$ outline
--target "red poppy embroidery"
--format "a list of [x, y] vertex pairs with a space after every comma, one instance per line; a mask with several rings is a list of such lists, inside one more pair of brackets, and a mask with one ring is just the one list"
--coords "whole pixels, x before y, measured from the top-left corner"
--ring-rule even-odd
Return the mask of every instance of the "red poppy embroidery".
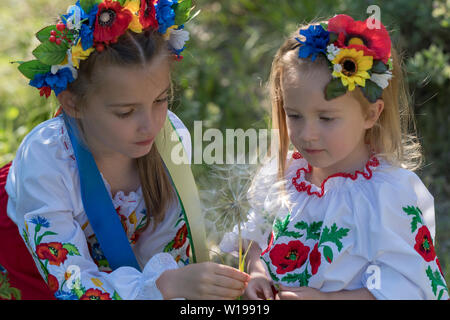
[[436, 255], [434, 247], [430, 233], [427, 227], [426, 226], [422, 226], [418, 231], [418, 232], [415, 238], [416, 243], [414, 247], [415, 250], [423, 257], [425, 261], [429, 262], [434, 260], [436, 256]]
[[186, 242], [187, 236], [187, 227], [185, 223], [177, 232], [176, 237], [175, 235], [173, 247], [175, 249], [181, 248], [184, 244]]
[[311, 269], [312, 275], [315, 275], [317, 273], [318, 269], [321, 264], [321, 254], [318, 249], [318, 243], [316, 243], [313, 249], [310, 254], [309, 259], [309, 261], [311, 265]]
[[83, 296], [80, 297], [80, 300], [111, 300], [109, 293], [103, 293], [101, 290], [97, 289], [93, 289], [91, 288], [85, 292]]
[[59, 285], [58, 281], [56, 277], [50, 274], [48, 276], [47, 283], [49, 288], [52, 293], [54, 293], [59, 290]]
[[190, 255], [190, 245], [189, 243], [186, 249], [186, 255], [189, 259]]
[[54, 265], [58, 266], [67, 259], [68, 250], [64, 248], [62, 244], [57, 242], [52, 242], [50, 243], [43, 243], [39, 244], [36, 248], [36, 253], [40, 259], [49, 261], [50, 265]]
[[277, 244], [270, 252], [269, 256], [271, 260], [273, 265], [277, 267], [276, 274], [284, 274], [287, 272], [289, 272], [301, 267], [307, 259], [310, 248], [306, 246], [299, 240], [289, 241], [288, 245], [284, 243], [280, 244]]
[[123, 8], [118, 1], [106, 0], [98, 5], [98, 12], [96, 18], [95, 26], [93, 35], [96, 42], [102, 42], [106, 43], [115, 42], [119, 36], [123, 34], [127, 29], [131, 21], [133, 16], [131, 12], [127, 9]]
[[299, 168], [296, 173], [296, 177], [292, 178], [292, 183], [295, 187], [298, 192], [307, 192], [308, 195], [315, 195], [320, 198], [324, 195], [325, 191], [325, 185], [330, 178], [340, 177], [349, 178], [353, 180], [357, 179], [359, 175], [362, 175], [365, 179], [370, 180], [373, 175], [372, 167], [379, 167], [379, 160], [375, 157], [373, 157], [366, 163], [365, 168], [367, 172], [357, 171], [353, 174], [347, 173], [337, 173], [330, 176], [325, 179], [322, 183], [320, 189], [322, 190], [319, 192], [315, 191], [311, 191], [312, 184], [306, 181], [301, 181], [300, 184], [297, 180], [301, 177], [302, 171], [306, 174], [312, 172], [312, 166], [308, 164], [308, 168]]

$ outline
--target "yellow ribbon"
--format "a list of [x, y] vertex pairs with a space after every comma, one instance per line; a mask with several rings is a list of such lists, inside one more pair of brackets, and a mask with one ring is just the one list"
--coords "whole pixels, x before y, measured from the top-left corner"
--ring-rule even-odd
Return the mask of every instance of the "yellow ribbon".
[[157, 136], [155, 142], [156, 146], [165, 165], [169, 173], [180, 201], [180, 203], [183, 207], [187, 218], [187, 226], [192, 239], [191, 248], [194, 263], [209, 261], [208, 251], [206, 245], [206, 236], [198, 191], [187, 157], [186, 152], [182, 153], [181, 164], [175, 164], [172, 157], [172, 150], [184, 150], [181, 140], [169, 118], [167, 117], [163, 128]]

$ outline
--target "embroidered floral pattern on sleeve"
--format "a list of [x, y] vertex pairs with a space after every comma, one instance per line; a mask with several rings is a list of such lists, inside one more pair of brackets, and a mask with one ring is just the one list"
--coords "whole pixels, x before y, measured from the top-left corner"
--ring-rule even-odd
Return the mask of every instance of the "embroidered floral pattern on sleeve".
[[423, 259], [429, 264], [425, 271], [431, 285], [433, 293], [438, 300], [441, 300], [445, 292], [449, 293], [439, 261], [436, 255], [435, 249], [433, 244], [433, 240], [429, 231], [429, 230], [423, 222], [421, 209], [413, 206], [409, 206], [401, 208], [408, 216], [412, 216], [411, 225], [411, 233], [415, 235], [415, 241], [414, 248]]
[[309, 223], [302, 221], [297, 221], [292, 229], [289, 213], [284, 219], [277, 218], [274, 222], [273, 231], [270, 236], [269, 245], [261, 254], [261, 258], [266, 264], [273, 281], [295, 284], [301, 286], [308, 286], [310, 278], [317, 273], [322, 263], [322, 257], [330, 264], [332, 264], [334, 253], [342, 251], [343, 246], [341, 240], [347, 236], [350, 230], [347, 228], [339, 228], [335, 222], [331, 227], [323, 226], [323, 221], [316, 221]]
[[184, 266], [189, 264], [190, 252], [192, 239], [189, 230], [186, 220], [185, 214], [183, 209], [182, 209], [176, 222], [174, 226], [177, 231], [174, 238], [165, 246], [163, 252], [167, 252], [172, 255], [179, 266]]
[[[30, 238], [30, 232], [27, 222], [25, 225], [26, 229], [22, 229], [22, 235], [25, 242], [37, 264], [47, 284], [57, 299], [69, 300], [86, 299], [102, 300], [121, 299], [114, 290], [112, 299], [109, 292], [102, 287], [103, 283], [98, 278], [92, 278], [91, 281], [93, 285], [100, 288], [87, 288], [82, 284], [80, 279], [77, 276], [71, 285], [67, 285], [67, 281], [70, 279], [74, 272], [70, 267], [65, 265], [65, 261], [71, 256], [80, 256], [79, 250], [73, 243], [45, 242], [45, 237], [58, 234], [50, 230], [51, 224], [48, 219], [37, 216], [28, 221], [35, 226]], [[53, 268], [51, 274], [49, 270], [50, 266], [60, 267], [57, 269]], [[35, 250], [32, 248], [34, 243]]]

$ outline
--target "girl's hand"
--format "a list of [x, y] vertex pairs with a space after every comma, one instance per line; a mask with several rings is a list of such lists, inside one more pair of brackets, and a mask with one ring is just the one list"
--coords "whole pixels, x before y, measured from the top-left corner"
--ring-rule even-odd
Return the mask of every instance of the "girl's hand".
[[244, 294], [244, 298], [252, 300], [273, 300], [274, 298], [271, 287], [271, 281], [267, 278], [266, 273], [254, 272], [250, 274], [250, 280]]
[[246, 287], [250, 279], [249, 275], [229, 266], [219, 264], [211, 262], [203, 262], [205, 263], [191, 264], [178, 269], [168, 270], [162, 273], [156, 282], [158, 287], [163, 295], [164, 299], [169, 299], [182, 297], [188, 299], [208, 299], [212, 300], [235, 299], [243, 294]]
[[314, 288], [306, 287], [287, 287], [279, 284], [279, 290], [276, 296], [275, 300], [326, 300], [328, 299], [326, 294]]

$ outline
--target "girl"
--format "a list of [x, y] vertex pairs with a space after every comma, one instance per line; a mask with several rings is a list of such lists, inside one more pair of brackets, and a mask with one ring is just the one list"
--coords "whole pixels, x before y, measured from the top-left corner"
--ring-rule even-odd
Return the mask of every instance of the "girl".
[[[411, 119], [400, 60], [393, 49], [386, 28], [378, 21], [378, 28], [369, 29], [367, 21], [355, 21], [347, 15], [337, 15], [325, 23], [304, 25], [280, 47], [273, 61], [270, 80], [272, 103], [272, 122], [279, 131], [278, 154], [262, 168], [255, 178], [248, 194], [252, 209], [242, 234], [245, 239], [252, 241], [248, 255], [248, 269], [251, 279], [246, 291], [247, 298], [309, 299], [448, 299], [448, 291], [433, 244], [435, 226], [433, 198], [421, 181], [411, 170], [418, 167], [420, 158], [419, 145], [407, 128]], [[230, 252], [236, 250], [237, 230], [225, 236], [221, 244], [223, 250]], [[273, 296], [270, 283], [275, 284], [279, 290]], [[288, 151], [291, 142], [295, 150]]]
[[[187, 155], [183, 159], [190, 158], [190, 137], [184, 125], [168, 108], [170, 93], [170, 70], [173, 58], [179, 60], [188, 33], [181, 28], [190, 10], [190, 1], [114, 1], [80, 1], [69, 9], [58, 24], [41, 30], [36, 36], [42, 43], [33, 53], [37, 59], [20, 65], [19, 69], [31, 79], [30, 83], [47, 96], [54, 91], [62, 107], [62, 113], [34, 128], [23, 140], [12, 163], [1, 169], [1, 237], [0, 264], [7, 270], [14, 298], [35, 299], [126, 299], [232, 299], [241, 295], [249, 276], [231, 267], [208, 262], [193, 264], [188, 262], [206, 261], [200, 220], [195, 215], [195, 194], [189, 166], [174, 167], [170, 147], [172, 132], [182, 136], [182, 145]], [[180, 187], [180, 175], [185, 184]]]

